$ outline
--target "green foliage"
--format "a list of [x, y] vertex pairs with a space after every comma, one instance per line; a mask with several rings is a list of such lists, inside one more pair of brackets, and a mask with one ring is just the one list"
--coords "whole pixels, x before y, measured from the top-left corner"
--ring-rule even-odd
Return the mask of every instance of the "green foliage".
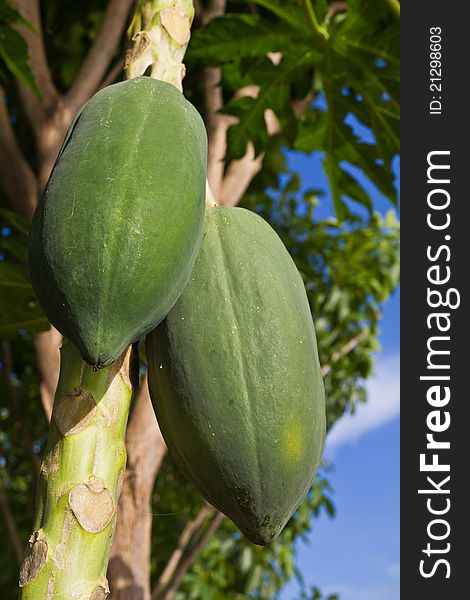
[[[28, 430], [33, 441], [33, 450], [39, 458], [46, 443], [47, 424], [39, 394], [39, 379], [35, 368], [31, 337], [24, 332], [10, 342], [10, 346], [2, 342], [0, 348], [0, 486], [3, 490], [13, 514], [20, 538], [22, 542], [29, 538], [33, 514], [36, 483], [35, 470], [24, 434], [24, 427]], [[18, 566], [10, 539], [6, 521], [0, 514], [0, 537], [1, 541], [0, 562], [0, 588], [2, 599], [13, 600], [18, 596], [16, 587], [17, 583]], [[5, 370], [6, 358], [5, 353], [8, 348], [13, 358], [13, 369], [9, 377], [13, 389], [14, 399], [7, 383], [7, 374]]]
[[[229, 128], [226, 160], [244, 156], [248, 142], [252, 142], [257, 154], [270, 148], [271, 142], [265, 121], [265, 110], [272, 109], [282, 125], [282, 145], [309, 153], [322, 151], [336, 213], [340, 221], [349, 216], [348, 198], [372, 210], [370, 199], [358, 178], [348, 172], [347, 165], [357, 165], [383, 194], [396, 204], [391, 167], [391, 160], [399, 150], [399, 30], [385, 3], [372, 0], [348, 0], [347, 12], [331, 17], [323, 0], [311, 1], [292, 0], [288, 3], [275, 0], [255, 0], [262, 9], [256, 14], [232, 12], [212, 21], [205, 29], [195, 32], [190, 45], [189, 59], [204, 66], [223, 65], [223, 87], [232, 93], [244, 85], [256, 85], [260, 90], [256, 97], [238, 97], [226, 103], [222, 112], [238, 117], [238, 122]], [[374, 132], [375, 144], [364, 144], [353, 131], [346, 120], [353, 117]], [[305, 98], [315, 100], [297, 120], [294, 112], [295, 102]], [[245, 10], [245, 3], [231, 5], [232, 10]], [[279, 62], [268, 58], [267, 53], [278, 53]]]
[[29, 65], [29, 57], [26, 43], [23, 38], [11, 25], [22, 25], [33, 31], [34, 31], [30, 24], [19, 14], [9, 0], [0, 0], [0, 81], [6, 79], [8, 73], [12, 75], [19, 81], [28, 86], [39, 96], [40, 94]]
[[[65, 91], [72, 84], [80, 68], [91, 45], [96, 37], [103, 18], [107, 0], [62, 0], [60, 1], [42, 3], [45, 43], [52, 75], [55, 83], [60, 91]], [[123, 44], [121, 44], [118, 53], [122, 52]]]
[[13, 338], [17, 337], [19, 329], [27, 329], [31, 331], [38, 331], [48, 328], [48, 323], [36, 301], [29, 278], [29, 274], [27, 265], [26, 246], [27, 224], [13, 212], [0, 208], [0, 338]]

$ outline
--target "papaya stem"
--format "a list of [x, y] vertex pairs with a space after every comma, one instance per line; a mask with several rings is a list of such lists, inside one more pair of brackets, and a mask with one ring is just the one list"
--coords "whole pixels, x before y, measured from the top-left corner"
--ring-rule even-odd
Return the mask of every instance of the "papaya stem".
[[112, 365], [97, 371], [83, 361], [73, 344], [65, 342], [61, 349], [61, 370], [52, 415], [45, 457], [42, 463], [36, 501], [36, 513], [33, 529], [20, 570], [20, 600], [62, 600], [66, 597], [95, 600], [104, 599], [109, 592], [106, 574], [108, 559], [116, 522], [116, 509], [126, 464], [125, 434], [131, 398], [131, 386], [129, 372], [130, 348]]
[[190, 30], [194, 15], [194, 8], [192, 0], [138, 0], [136, 10], [128, 32], [131, 45], [126, 55], [125, 66], [128, 79], [143, 75], [150, 71], [150, 76], [173, 84], [182, 92], [182, 83], [185, 73], [185, 67], [182, 61], [190, 38]]
[[[127, 80], [147, 74], [154, 78], [171, 83], [182, 92], [182, 81], [186, 72], [183, 60], [190, 39], [191, 27], [194, 16], [194, 6], [192, 0], [138, 0], [133, 19], [127, 33], [131, 44], [126, 54], [125, 65]], [[206, 207], [210, 208], [217, 204], [206, 180]]]

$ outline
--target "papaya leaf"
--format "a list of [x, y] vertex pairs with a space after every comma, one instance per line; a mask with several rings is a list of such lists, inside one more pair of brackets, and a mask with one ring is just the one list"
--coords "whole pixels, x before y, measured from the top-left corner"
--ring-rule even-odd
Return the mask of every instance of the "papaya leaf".
[[35, 298], [30, 281], [26, 260], [26, 237], [27, 225], [22, 219], [7, 209], [0, 208], [0, 227], [1, 231], [0, 242], [0, 338], [16, 337], [19, 329], [26, 329], [32, 331], [38, 331], [46, 329], [49, 325]]
[[[319, 55], [315, 49], [299, 45], [294, 53], [283, 59], [277, 66], [268, 61], [263, 61], [263, 69], [258, 72], [259, 92], [255, 98], [245, 96], [231, 101], [223, 108], [222, 112], [239, 117], [239, 122], [229, 128], [227, 141], [228, 145], [226, 160], [241, 158], [245, 154], [248, 142], [252, 141], [257, 155], [266, 148], [270, 140], [264, 119], [266, 109], [271, 108], [278, 117], [284, 118], [285, 122], [291, 122], [292, 110], [290, 102], [291, 85], [298, 69], [313, 64], [319, 59]], [[252, 68], [256, 69], [257, 65]]]
[[[399, 118], [399, 30], [395, 23], [386, 20], [387, 12], [385, 3], [378, 3], [371, 0], [351, 0], [348, 4], [349, 17], [343, 21], [335, 28], [331, 37], [331, 44], [344, 74], [344, 81], [338, 81], [337, 85], [351, 84], [356, 96], [362, 100], [356, 103], [356, 109], [364, 113], [362, 106], [358, 106], [363, 101], [368, 112], [380, 119], [385, 115], [398, 122]], [[398, 152], [398, 125], [395, 129], [386, 124], [385, 131], [395, 139], [394, 151]], [[374, 131], [376, 138], [381, 129], [377, 127]]]
[[[384, 8], [375, 3], [373, 9], [369, 0], [354, 0], [348, 3], [348, 17], [332, 25], [323, 61], [319, 68], [319, 72], [326, 102], [326, 112], [324, 138], [325, 165], [334, 202], [340, 220], [349, 215], [349, 210], [342, 200], [341, 188], [345, 183], [350, 192], [355, 189], [355, 200], [368, 205], [358, 183], [353, 183], [351, 174], [345, 172], [343, 166], [345, 161], [358, 166], [380, 191], [394, 203], [397, 202], [390, 162], [399, 151], [399, 74], [397, 60], [389, 60], [398, 57], [398, 48], [393, 41], [398, 29], [393, 25], [384, 26], [377, 20], [383, 18]], [[363, 144], [345, 122], [352, 117], [369, 129], [374, 139], [374, 144]], [[381, 36], [377, 33], [385, 28], [385, 44], [380, 41]], [[297, 145], [305, 147], [305, 137]], [[383, 57], [389, 57], [388, 64]]]
[[34, 297], [32, 289], [25, 272], [20, 271], [17, 267], [10, 264], [3, 259], [0, 263], [0, 337], [7, 338], [16, 336], [19, 329], [26, 329], [32, 331], [40, 331], [46, 329], [49, 325], [47, 320], [40, 309]]
[[350, 215], [349, 210], [347, 205], [342, 196], [343, 196], [341, 185], [341, 181], [343, 172], [338, 166], [332, 158], [327, 155], [324, 161], [324, 168], [328, 178], [335, 211], [340, 223]]
[[265, 8], [281, 19], [280, 20], [294, 28], [306, 31], [310, 31], [305, 14], [300, 1], [296, 0], [287, 3], [283, 0], [253, 0], [253, 3]]
[[0, 261], [0, 287], [5, 288], [9, 287], [14, 288], [19, 288], [28, 290], [31, 292], [32, 288], [26, 272], [18, 268], [9, 261], [4, 259]]
[[6, 223], [19, 233], [26, 236], [29, 230], [27, 222], [25, 219], [16, 213], [10, 210], [0, 207], [0, 218]]
[[205, 65], [217, 65], [221, 62], [232, 61], [241, 56], [256, 57], [254, 56], [265, 57], [268, 52], [281, 51], [291, 46], [296, 31], [288, 29], [281, 24], [271, 22], [256, 15], [240, 14], [229, 14], [212, 20], [206, 28], [195, 31], [192, 37], [188, 53], [188, 60], [204, 59]]
[[27, 86], [38, 96], [41, 96], [29, 64], [29, 58], [28, 49], [26, 43], [22, 37], [17, 31], [6, 25], [0, 25], [0, 57], [9, 71], [16, 79]]
[[299, 118], [298, 123], [297, 133], [294, 144], [294, 149], [310, 154], [315, 151], [319, 151], [323, 150], [324, 144], [326, 124], [326, 112], [315, 108], [311, 108]]
[[14, 23], [22, 25], [31, 31], [35, 31], [34, 27], [19, 13], [9, 0], [0, 0], [0, 23]]
[[[256, 97], [244, 98], [237, 97], [227, 102], [221, 112], [235, 116], [239, 121], [228, 129], [226, 160], [239, 159], [245, 154], [249, 142], [253, 144], [256, 155], [267, 151], [273, 141], [265, 122], [266, 109], [273, 109], [279, 123], [283, 146], [307, 152], [322, 152], [334, 206], [340, 221], [356, 219], [345, 198], [350, 198], [364, 205], [370, 211], [371, 203], [354, 171], [347, 170], [348, 164], [359, 168], [379, 191], [396, 204], [397, 198], [391, 165], [399, 149], [399, 26], [389, 15], [386, 5], [372, 0], [348, 0], [345, 13], [328, 17], [328, 3], [324, 0], [292, 0], [287, 3], [280, 0], [254, 0], [260, 8], [259, 14], [231, 13], [215, 20], [194, 36], [193, 55], [201, 64], [223, 66], [222, 87], [234, 91], [245, 86], [254, 86], [258, 91]], [[297, 99], [305, 98], [309, 92], [315, 100], [301, 115], [294, 114], [293, 107]], [[367, 130], [371, 139], [364, 141], [358, 131], [361, 127]], [[280, 62], [273, 64], [267, 57], [279, 52]], [[312, 27], [311, 15], [311, 8], [319, 25]], [[325, 38], [317, 33], [327, 31]]]

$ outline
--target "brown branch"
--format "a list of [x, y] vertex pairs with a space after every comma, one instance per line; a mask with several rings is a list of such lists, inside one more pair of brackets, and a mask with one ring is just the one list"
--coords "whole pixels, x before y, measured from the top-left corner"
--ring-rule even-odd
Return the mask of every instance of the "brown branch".
[[294, 100], [292, 103], [292, 108], [294, 113], [296, 117], [300, 117], [307, 109], [311, 104], [313, 102], [314, 96], [313, 92], [309, 92], [303, 99]]
[[20, 84], [20, 91], [24, 106], [34, 131], [38, 134], [47, 114], [56, 107], [59, 96], [52, 79], [48, 64], [43, 37], [39, 0], [13, 0], [13, 4], [24, 18], [34, 27], [35, 31], [30, 30], [21, 25], [17, 27], [27, 44], [30, 58], [30, 65], [37, 85], [41, 93], [42, 98], [38, 98], [27, 86]]
[[[261, 171], [264, 157], [264, 152], [255, 157], [255, 152], [252, 143], [249, 142], [245, 156], [240, 159], [231, 161], [227, 168], [218, 192], [215, 196], [220, 204], [227, 206], [235, 206], [239, 203], [249, 186], [254, 177]], [[271, 109], [267, 109], [264, 116], [269, 136], [273, 136], [280, 132], [280, 124], [275, 114]], [[292, 108], [296, 116], [303, 114], [313, 100], [313, 94], [309, 93], [305, 98], [298, 100], [292, 101]], [[260, 89], [256, 86], [248, 86], [241, 89], [235, 94], [235, 98], [243, 96], [249, 96], [256, 97]], [[278, 64], [283, 56], [279, 53], [270, 53], [269, 57], [274, 64]], [[226, 150], [225, 141], [226, 132], [230, 124], [236, 120], [231, 117], [227, 117], [232, 121], [225, 121], [223, 156]]]
[[62, 340], [62, 336], [55, 328], [51, 326], [50, 330], [39, 333], [34, 336], [33, 342], [38, 370], [40, 377], [40, 394], [46, 418], [50, 421], [55, 393], [59, 376], [60, 362], [60, 353], [59, 351]]
[[220, 16], [224, 14], [226, 9], [226, 0], [210, 0], [207, 4], [201, 11], [201, 22], [204, 26], [208, 24], [213, 18]]
[[120, 58], [109, 70], [107, 74], [99, 85], [99, 89], [102, 89], [107, 86], [113, 83], [119, 75], [119, 74], [123, 72], [124, 68], [124, 58]]
[[23, 548], [13, 515], [9, 506], [7, 498], [2, 488], [0, 486], [0, 511], [3, 516], [3, 519], [9, 534], [18, 563], [19, 564], [21, 563], [23, 554]]
[[218, 512], [217, 513], [205, 531], [179, 566], [174, 578], [170, 586], [165, 593], [162, 600], [173, 600], [184, 576], [203, 549], [212, 535], [221, 524], [225, 517], [222, 513]]
[[37, 175], [39, 193], [41, 192], [48, 178], [66, 130], [74, 115], [65, 109], [62, 96], [58, 92], [54, 85], [48, 65], [43, 36], [39, 0], [14, 0], [13, 3], [26, 20], [34, 26], [34, 32], [18, 24], [18, 30], [26, 41], [30, 58], [29, 62], [37, 85], [41, 93], [41, 98], [37, 97], [30, 88], [20, 83], [19, 88], [22, 103], [36, 138], [37, 150]]
[[352, 351], [362, 341], [370, 334], [370, 329], [367, 325], [361, 332], [346, 343], [341, 349], [334, 352], [331, 357], [327, 364], [322, 367], [322, 376], [324, 377], [333, 369], [332, 365], [336, 362], [342, 357], [346, 355]]
[[196, 531], [200, 529], [208, 517], [213, 511], [212, 507], [205, 503], [194, 519], [187, 522], [178, 540], [175, 548], [159, 578], [152, 592], [151, 600], [156, 600], [172, 579], [184, 552], [190, 540]]
[[154, 482], [166, 452], [166, 447], [156, 420], [148, 391], [147, 381], [145, 377], [137, 392], [134, 406], [126, 434], [126, 445], [128, 456], [127, 467], [119, 502], [116, 532], [113, 543], [108, 571], [108, 577], [113, 594], [113, 600], [126, 600], [130, 597], [146, 600], [150, 600], [150, 572], [152, 516], [151, 507]]
[[208, 148], [207, 177], [210, 187], [215, 198], [219, 201], [224, 177], [224, 159], [226, 152], [226, 137], [228, 128], [236, 119], [228, 115], [221, 114], [218, 112], [223, 106], [223, 99], [222, 90], [219, 84], [222, 69], [215, 67], [210, 68], [205, 68], [203, 72], [204, 90], [205, 120], [209, 143]]
[[[224, 158], [226, 151], [226, 135], [229, 125], [236, 120], [228, 115], [223, 115], [218, 112], [223, 106], [223, 100], [222, 89], [220, 85], [221, 71], [220, 67], [211, 67], [203, 69], [204, 91], [205, 120], [209, 143], [208, 148], [207, 178], [213, 195], [218, 198], [220, 194], [224, 172]], [[212, 19], [225, 13], [226, 5], [226, 0], [212, 0], [204, 9], [200, 8], [199, 18], [203, 26], [207, 25]]]
[[343, 0], [335, 0], [329, 4], [328, 10], [326, 16], [326, 20], [329, 21], [337, 14], [343, 12], [347, 11], [347, 5], [345, 1]]
[[37, 202], [38, 194], [38, 186], [36, 177], [28, 163], [25, 159], [18, 145], [11, 123], [7, 108], [6, 99], [2, 88], [0, 86], [0, 176], [1, 184], [8, 198], [11, 207], [19, 214], [28, 220], [31, 219]]
[[248, 145], [247, 151], [244, 157], [238, 160], [231, 161], [227, 168], [223, 181], [219, 195], [219, 203], [226, 206], [235, 206], [239, 203], [249, 186], [254, 177], [261, 171], [264, 155], [264, 153], [260, 153], [256, 158], [253, 145], [250, 141]]
[[21, 436], [21, 444], [26, 453], [30, 456], [35, 470], [35, 475], [39, 474], [40, 466], [40, 460], [38, 456], [34, 451], [33, 446], [34, 446], [32, 437], [16, 392], [16, 390], [12, 382], [13, 364], [10, 344], [6, 341], [2, 341], [3, 371], [5, 383], [13, 411], [20, 426]]
[[[244, 157], [240, 159], [231, 161], [227, 168], [220, 191], [219, 199], [219, 203], [226, 206], [236, 206], [242, 198], [256, 174], [261, 170], [264, 157], [264, 152], [255, 157], [254, 145], [250, 142], [247, 147], [247, 151]], [[273, 110], [267, 109], [264, 116], [269, 136], [277, 134], [280, 130], [280, 124]], [[238, 92], [236, 96], [244, 95], [257, 96], [259, 89], [255, 86], [249, 86]]]
[[193, 2], [195, 13], [194, 18], [194, 22], [200, 23], [202, 19], [202, 17], [204, 10], [201, 0], [193, 0]]
[[100, 29], [96, 38], [72, 86], [66, 95], [65, 101], [72, 113], [76, 112], [98, 88], [105, 75], [126, 26], [130, 10], [133, 5], [133, 0], [109, 0]]

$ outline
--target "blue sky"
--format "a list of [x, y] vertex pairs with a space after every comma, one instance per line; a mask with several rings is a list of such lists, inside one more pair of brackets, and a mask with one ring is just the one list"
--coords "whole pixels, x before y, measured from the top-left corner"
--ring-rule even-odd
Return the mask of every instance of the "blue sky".
[[[334, 503], [337, 511], [334, 520], [324, 515], [315, 521], [308, 543], [299, 545], [297, 563], [308, 586], [315, 583], [324, 593], [339, 593], [341, 600], [398, 600], [399, 594], [399, 330], [399, 291], [383, 306], [383, 318], [380, 325], [382, 350], [376, 357], [375, 375], [368, 383], [369, 402], [359, 408], [355, 414], [343, 417], [333, 428], [327, 438], [325, 456], [335, 467], [328, 475], [334, 490]], [[290, 152], [289, 159], [291, 167], [301, 173], [304, 187], [320, 187], [328, 189], [320, 158]], [[380, 212], [386, 212], [392, 205], [372, 187], [363, 182]], [[292, 600], [298, 596], [299, 585], [292, 581], [282, 592], [281, 600]], [[323, 217], [331, 215], [331, 203], [326, 196], [317, 214]], [[395, 165], [395, 173], [399, 171], [399, 160]]]

